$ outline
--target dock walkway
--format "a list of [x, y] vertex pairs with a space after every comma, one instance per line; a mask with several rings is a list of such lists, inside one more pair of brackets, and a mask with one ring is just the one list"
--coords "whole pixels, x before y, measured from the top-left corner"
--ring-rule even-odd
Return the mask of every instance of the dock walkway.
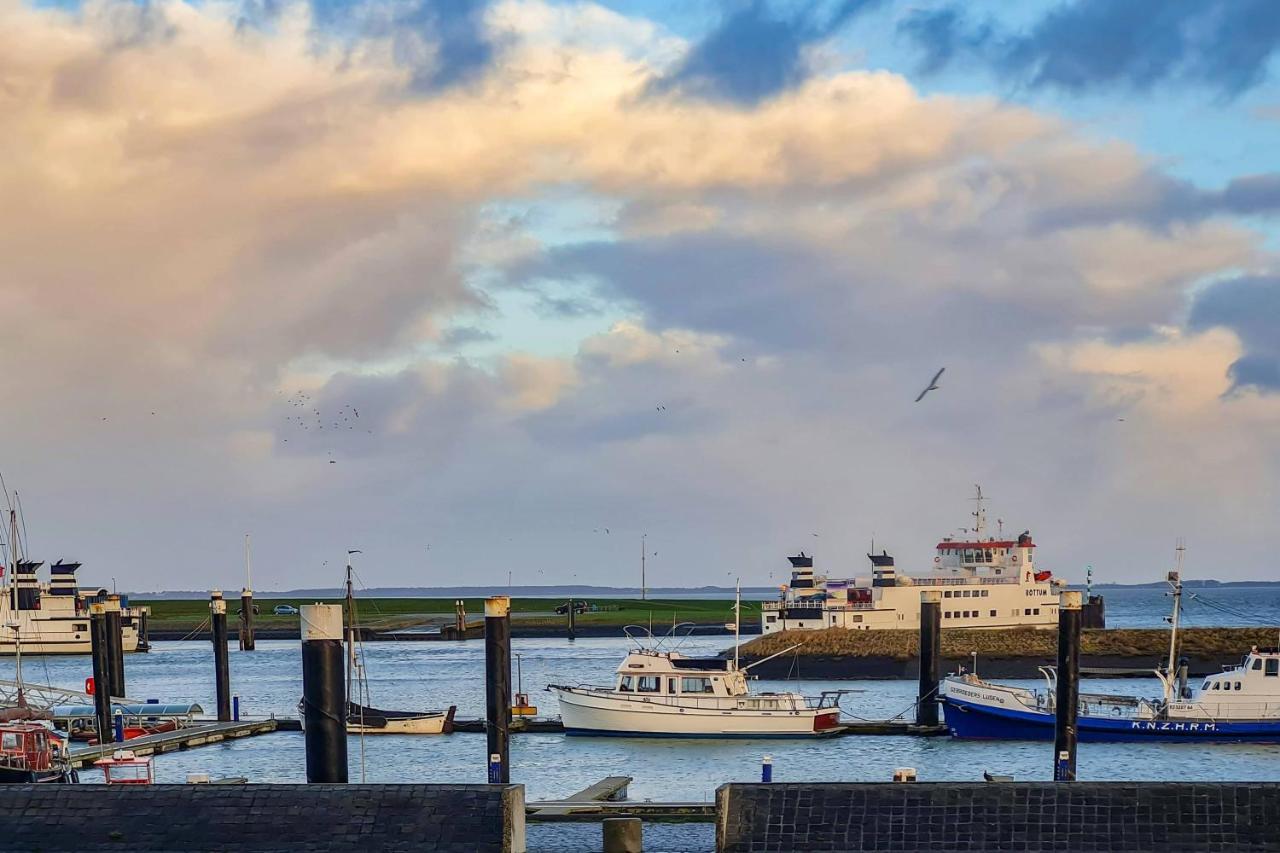
[[279, 721], [274, 718], [233, 722], [212, 722], [202, 721], [190, 726], [173, 731], [133, 738], [125, 742], [75, 747], [71, 750], [70, 759], [73, 767], [80, 768], [89, 766], [98, 759], [107, 756], [120, 749], [128, 749], [141, 756], [177, 751], [231, 739], [267, 734], [279, 730]]

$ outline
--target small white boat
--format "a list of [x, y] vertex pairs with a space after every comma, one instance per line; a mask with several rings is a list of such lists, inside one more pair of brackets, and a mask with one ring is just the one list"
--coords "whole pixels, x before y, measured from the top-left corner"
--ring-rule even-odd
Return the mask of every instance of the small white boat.
[[665, 639], [642, 642], [631, 631], [645, 631], [632, 625], [624, 631], [638, 646], [620, 663], [612, 686], [583, 686], [549, 685], [547, 689], [558, 697], [564, 731], [570, 735], [721, 738], [726, 737], [812, 737], [839, 733], [839, 691], [825, 692], [819, 697], [807, 697], [793, 692], [752, 694], [748, 686], [747, 667], [739, 667], [736, 644], [733, 658], [695, 658], [662, 648], [668, 640], [674, 641], [678, 626]]

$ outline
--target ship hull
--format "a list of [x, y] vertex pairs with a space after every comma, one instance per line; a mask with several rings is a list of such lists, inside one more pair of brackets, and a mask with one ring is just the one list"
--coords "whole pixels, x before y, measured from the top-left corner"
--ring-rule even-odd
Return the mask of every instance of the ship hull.
[[[1209, 742], [1280, 743], [1280, 720], [1145, 720], [1120, 717], [1106, 718], [1081, 715], [1077, 719], [1077, 737], [1080, 742]], [[1008, 740], [1053, 740], [1056, 720], [1052, 714], [991, 706], [946, 696], [943, 702], [946, 724], [952, 735], [959, 738]]]
[[739, 738], [802, 738], [823, 736], [839, 732], [838, 712], [831, 708], [817, 709], [741, 710], [728, 703], [722, 707], [710, 700], [698, 708], [693, 701], [685, 704], [618, 697], [606, 694], [552, 687], [559, 701], [562, 721], [566, 734], [638, 737]]

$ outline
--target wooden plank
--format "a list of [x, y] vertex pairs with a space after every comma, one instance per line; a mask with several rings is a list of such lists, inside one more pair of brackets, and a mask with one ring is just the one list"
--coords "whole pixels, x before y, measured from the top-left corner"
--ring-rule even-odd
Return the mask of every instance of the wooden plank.
[[124, 743], [113, 743], [76, 748], [71, 751], [70, 761], [75, 768], [89, 767], [97, 759], [113, 754], [116, 750], [127, 749], [140, 756], [158, 754], [220, 742], [226, 739], [253, 736], [277, 731], [276, 719], [261, 720], [221, 723], [216, 722], [202, 723], [175, 731], [149, 735], [129, 740]]
[[634, 778], [627, 776], [608, 776], [569, 796], [566, 800], [575, 802], [588, 801], [610, 801], [625, 800], [627, 788]]

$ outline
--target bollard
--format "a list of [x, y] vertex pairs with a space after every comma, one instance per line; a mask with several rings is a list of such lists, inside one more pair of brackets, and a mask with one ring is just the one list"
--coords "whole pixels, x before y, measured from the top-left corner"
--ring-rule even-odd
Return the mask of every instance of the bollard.
[[303, 723], [305, 743], [307, 781], [317, 783], [348, 782], [348, 769], [346, 725], [346, 699], [343, 666], [343, 619], [341, 605], [314, 604], [301, 606], [303, 685]]
[[761, 773], [761, 783], [772, 783], [772, 773], [773, 769], [772, 762], [772, 757], [769, 755], [765, 755], [762, 760]]
[[111, 738], [111, 696], [110, 671], [107, 648], [107, 636], [105, 610], [101, 603], [93, 603], [90, 609], [90, 633], [94, 691], [95, 722], [99, 743], [104, 744]]
[[210, 604], [211, 612], [211, 634], [214, 654], [217, 718], [221, 723], [231, 721], [226, 603], [220, 590], [212, 590]]
[[485, 601], [486, 718], [487, 752], [491, 757], [496, 755], [499, 763], [499, 779], [489, 781], [510, 782], [509, 761], [509, 735], [511, 700], [511, 672], [510, 601], [509, 596], [492, 596]]
[[1076, 777], [1077, 731], [1079, 692], [1079, 655], [1082, 607], [1081, 592], [1067, 591], [1060, 594], [1059, 614], [1058, 662], [1056, 676], [1055, 741], [1054, 748], [1054, 782], [1074, 781]]
[[239, 626], [239, 650], [244, 651], [252, 651], [256, 648], [253, 619], [253, 591], [247, 587], [242, 590], [241, 599], [241, 606]]
[[117, 709], [114, 715], [114, 739], [116, 743], [123, 743], [125, 740], [125, 726], [123, 713]]
[[232, 717], [233, 721], [240, 722], [240, 696], [237, 694], [233, 694], [232, 699]]
[[620, 817], [618, 818], [606, 818], [603, 822], [603, 853], [643, 853], [643, 832], [641, 819], [633, 817]]
[[941, 594], [937, 591], [925, 591], [921, 593], [919, 647], [919, 682], [916, 712], [916, 726], [939, 726], [938, 691], [941, 676], [940, 667], [941, 633]]
[[122, 617], [120, 598], [116, 595], [109, 595], [104, 607], [106, 630], [108, 677], [111, 695], [117, 697], [125, 697], [125, 682], [123, 648]]

